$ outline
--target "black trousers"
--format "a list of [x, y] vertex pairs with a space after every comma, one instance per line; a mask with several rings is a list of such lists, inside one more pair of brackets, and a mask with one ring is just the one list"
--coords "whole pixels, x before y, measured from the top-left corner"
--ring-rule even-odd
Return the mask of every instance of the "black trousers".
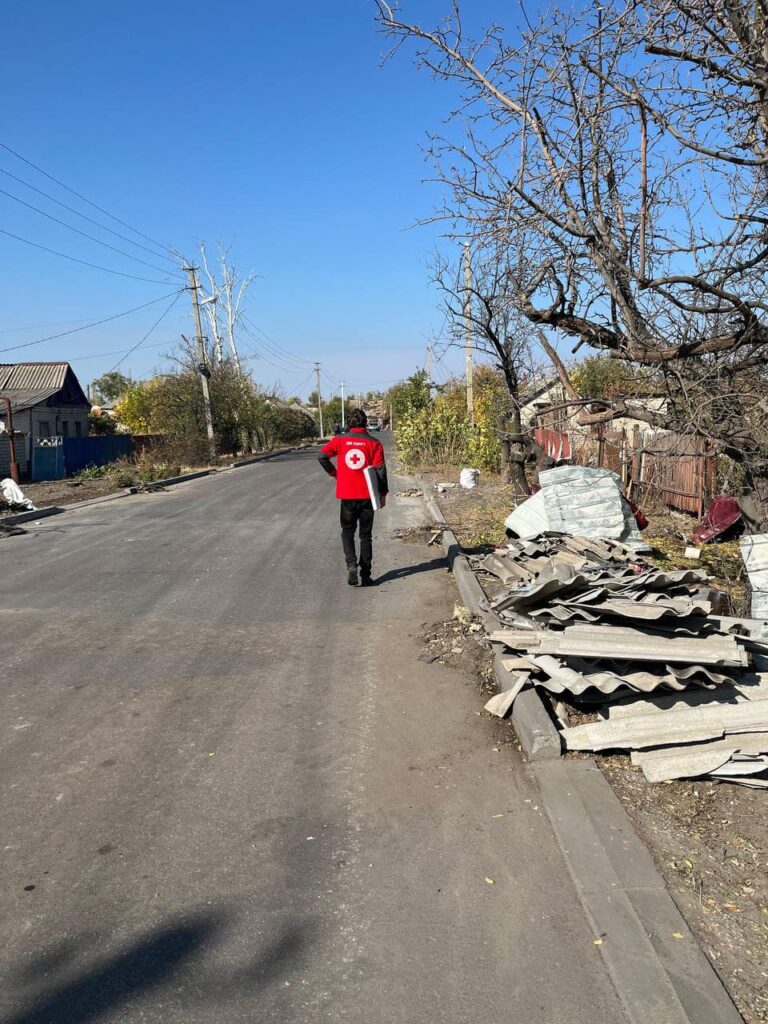
[[372, 562], [372, 531], [375, 514], [370, 499], [341, 499], [340, 504], [340, 517], [342, 544], [347, 568], [355, 568], [358, 563], [356, 552], [355, 539], [356, 530], [359, 522], [360, 544], [359, 566], [364, 575], [370, 574]]

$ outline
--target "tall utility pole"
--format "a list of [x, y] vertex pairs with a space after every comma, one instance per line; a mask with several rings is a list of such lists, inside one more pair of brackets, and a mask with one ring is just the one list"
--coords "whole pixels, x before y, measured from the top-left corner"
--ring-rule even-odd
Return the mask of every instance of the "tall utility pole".
[[469, 242], [464, 242], [464, 263], [465, 297], [464, 309], [465, 323], [466, 386], [467, 406], [471, 424], [474, 425], [475, 421], [473, 393], [473, 372], [471, 342], [472, 336], [471, 313], [471, 289], [472, 285]]
[[345, 428], [345, 409], [344, 390], [345, 382], [341, 380], [340, 384], [341, 400], [341, 422], [342, 430], [346, 429]]
[[427, 381], [429, 382], [431, 381], [432, 373], [432, 368], [433, 348], [430, 343], [427, 347], [426, 367]]
[[317, 395], [319, 418], [319, 424], [320, 438], [324, 437], [323, 415], [322, 408], [322, 404], [320, 386], [320, 363], [316, 361], [315, 366], [317, 385]]
[[192, 299], [196, 333], [196, 341], [199, 361], [198, 368], [200, 376], [207, 436], [211, 461], [216, 462], [216, 449], [210, 398], [209, 381], [210, 372], [207, 362], [204, 339], [202, 331], [198, 294], [199, 286], [196, 267], [188, 266], [184, 268], [189, 278], [189, 289], [192, 294]]

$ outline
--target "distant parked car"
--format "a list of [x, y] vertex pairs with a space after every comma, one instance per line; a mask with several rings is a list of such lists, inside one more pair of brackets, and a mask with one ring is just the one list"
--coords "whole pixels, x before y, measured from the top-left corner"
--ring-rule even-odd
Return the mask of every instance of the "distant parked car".
[[368, 418], [368, 429], [374, 431], [380, 431], [382, 426], [381, 421], [378, 417], [373, 416]]

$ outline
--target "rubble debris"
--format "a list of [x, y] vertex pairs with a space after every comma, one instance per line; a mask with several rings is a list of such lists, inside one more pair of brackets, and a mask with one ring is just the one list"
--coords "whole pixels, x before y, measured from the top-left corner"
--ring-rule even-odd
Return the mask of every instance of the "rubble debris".
[[732, 774], [754, 775], [768, 770], [768, 733], [738, 734], [729, 736], [725, 739], [712, 742], [689, 744], [685, 746], [669, 747], [632, 754], [632, 763], [642, 768], [645, 778], [652, 782], [661, 782], [673, 779], [710, 774], [725, 776]]
[[479, 470], [472, 468], [463, 468], [460, 473], [460, 478], [459, 482], [461, 487], [467, 489], [475, 489], [478, 485], [480, 475]]
[[5, 478], [0, 481], [0, 495], [5, 503], [11, 507], [19, 507], [29, 511], [38, 511], [37, 506], [29, 499], [25, 497], [20, 487], [11, 478]]
[[[516, 682], [488, 703], [489, 712], [505, 716], [521, 689], [531, 685], [549, 693], [559, 709], [562, 742], [566, 750], [628, 751], [650, 781], [703, 776], [768, 789], [768, 614], [747, 619], [722, 615], [722, 593], [708, 588], [708, 576], [700, 570], [661, 571], [618, 538], [584, 537], [546, 531], [533, 538], [516, 538], [487, 555], [470, 559], [476, 571], [495, 577], [503, 586], [487, 607], [497, 615], [498, 628], [489, 631], [489, 641], [502, 644], [510, 654], [501, 660]], [[742, 540], [745, 559], [758, 593], [768, 595], [768, 534]], [[568, 707], [588, 714], [597, 720], [575, 725], [568, 717]]]
[[563, 739], [567, 748], [571, 750], [639, 749], [665, 747], [708, 739], [719, 739], [727, 734], [759, 732], [768, 733], [768, 701], [751, 701], [732, 705], [720, 703], [704, 707], [682, 708], [667, 711], [663, 715], [651, 714], [635, 715], [580, 725], [563, 730]]
[[514, 683], [510, 688], [492, 697], [485, 705], [485, 710], [503, 719], [511, 709], [515, 699], [519, 693], [527, 683], [530, 677], [530, 672], [522, 671], [514, 673]]
[[573, 656], [578, 658], [619, 660], [628, 658], [633, 660], [659, 662], [679, 662], [730, 667], [749, 667], [748, 654], [732, 636], [711, 635], [698, 639], [682, 636], [655, 635], [638, 629], [608, 625], [594, 626], [577, 623], [561, 631], [538, 629], [534, 632], [507, 630], [500, 630], [490, 634], [491, 641], [501, 642], [513, 649], [551, 655]]

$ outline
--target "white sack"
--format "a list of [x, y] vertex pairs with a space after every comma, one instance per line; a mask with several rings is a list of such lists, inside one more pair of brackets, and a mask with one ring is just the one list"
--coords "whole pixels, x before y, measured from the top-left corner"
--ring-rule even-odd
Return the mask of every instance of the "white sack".
[[19, 506], [28, 510], [33, 511], [37, 510], [36, 506], [30, 500], [26, 498], [18, 485], [10, 478], [0, 479], [0, 493], [4, 501], [11, 506]]

